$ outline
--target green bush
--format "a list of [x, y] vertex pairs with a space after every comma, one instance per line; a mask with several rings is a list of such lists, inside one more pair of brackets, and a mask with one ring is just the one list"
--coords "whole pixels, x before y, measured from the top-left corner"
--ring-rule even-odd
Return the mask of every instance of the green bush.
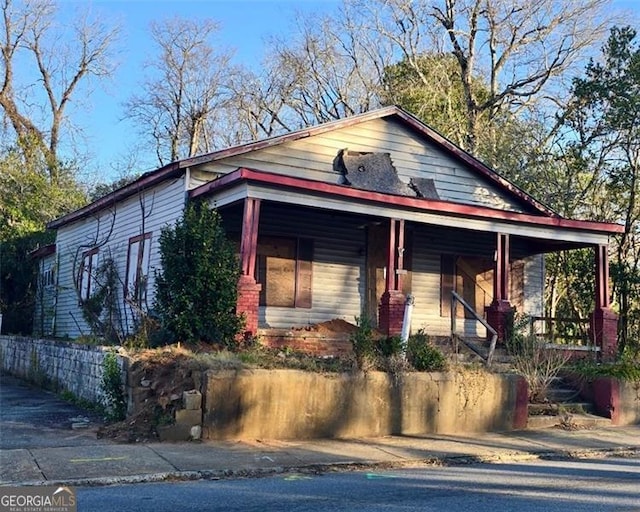
[[375, 364], [376, 355], [375, 352], [374, 333], [371, 320], [365, 313], [359, 317], [354, 318], [358, 329], [351, 334], [349, 339], [352, 344], [354, 354], [357, 368], [361, 370], [367, 370]]
[[219, 214], [204, 204], [190, 203], [181, 218], [174, 227], [163, 229], [160, 238], [160, 247], [162, 271], [156, 274], [155, 312], [160, 318], [164, 333], [171, 333], [179, 340], [193, 344], [200, 342], [214, 343], [233, 347], [236, 335], [242, 331], [244, 321], [236, 313], [237, 285], [240, 274], [240, 267], [234, 246], [226, 237]]
[[407, 343], [407, 358], [410, 364], [418, 371], [445, 371], [447, 368], [447, 361], [444, 355], [432, 342], [422, 329], [415, 334], [410, 336]]
[[620, 361], [613, 363], [596, 363], [592, 361], [581, 361], [570, 366], [569, 370], [588, 380], [592, 380], [598, 377], [611, 377], [626, 381], [635, 382], [640, 382], [640, 366], [637, 362], [631, 361]]
[[102, 388], [107, 414], [107, 418], [112, 421], [119, 421], [125, 418], [127, 405], [123, 387], [121, 370], [115, 352], [108, 352], [104, 357], [103, 364]]
[[378, 344], [378, 350], [381, 356], [385, 357], [389, 357], [400, 354], [402, 350], [402, 341], [400, 336], [391, 336], [386, 338], [381, 339]]

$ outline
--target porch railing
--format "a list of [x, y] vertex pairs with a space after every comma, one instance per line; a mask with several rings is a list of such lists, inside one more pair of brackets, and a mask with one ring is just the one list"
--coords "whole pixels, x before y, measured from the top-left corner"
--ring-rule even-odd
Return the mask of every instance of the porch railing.
[[[497, 340], [497, 331], [479, 314], [456, 292], [452, 290], [451, 309], [451, 335], [452, 339], [456, 345], [456, 353], [457, 351], [457, 340], [460, 339], [472, 350], [477, 354], [484, 359], [487, 366], [491, 366]], [[467, 343], [463, 337], [458, 336], [456, 323], [457, 317], [457, 305], [459, 302], [473, 317], [483, 325], [492, 336], [488, 353], [486, 355], [471, 344]]]
[[589, 319], [579, 318], [561, 318], [542, 316], [533, 316], [529, 318], [529, 330], [531, 335], [539, 339], [558, 345], [572, 345], [577, 346], [592, 347], [594, 344], [590, 334], [590, 323]]

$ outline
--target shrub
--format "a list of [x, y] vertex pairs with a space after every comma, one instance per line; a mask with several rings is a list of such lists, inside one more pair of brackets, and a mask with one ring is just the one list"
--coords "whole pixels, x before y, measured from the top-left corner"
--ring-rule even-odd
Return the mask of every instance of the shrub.
[[179, 340], [194, 344], [200, 341], [232, 346], [236, 335], [241, 332], [244, 320], [236, 315], [237, 285], [240, 274], [240, 267], [233, 244], [226, 238], [219, 214], [204, 204], [190, 203], [181, 218], [174, 227], [163, 229], [160, 238], [160, 247], [162, 270], [156, 274], [155, 310], [160, 317], [163, 329], [173, 334]]
[[570, 370], [587, 380], [592, 380], [598, 377], [613, 377], [622, 380], [632, 382], [640, 382], [640, 365], [632, 361], [626, 361], [624, 360], [613, 363], [597, 363], [590, 361], [581, 361], [576, 363], [571, 366]]
[[105, 405], [108, 419], [114, 421], [119, 421], [125, 418], [127, 406], [123, 388], [122, 377], [121, 370], [115, 353], [107, 352], [103, 361], [102, 390], [104, 394]]
[[432, 342], [427, 334], [423, 330], [419, 330], [416, 334], [410, 336], [407, 343], [407, 358], [410, 364], [418, 371], [443, 371], [447, 369], [447, 361], [444, 355]]
[[390, 357], [401, 353], [402, 349], [402, 341], [400, 336], [392, 336], [385, 338], [381, 339], [378, 345], [378, 350], [381, 356], [386, 357]]
[[375, 363], [376, 355], [374, 345], [374, 334], [371, 320], [365, 313], [355, 319], [358, 329], [351, 334], [349, 339], [352, 344], [356, 365], [358, 369], [365, 371], [371, 368]]

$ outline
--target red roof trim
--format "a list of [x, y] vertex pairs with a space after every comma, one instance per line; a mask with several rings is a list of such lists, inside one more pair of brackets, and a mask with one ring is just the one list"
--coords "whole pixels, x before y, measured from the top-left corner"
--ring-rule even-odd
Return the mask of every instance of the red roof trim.
[[184, 172], [181, 162], [173, 162], [159, 169], [144, 174], [139, 178], [133, 182], [81, 208], [52, 221], [47, 224], [47, 228], [54, 229], [87, 217], [96, 212], [109, 207], [116, 203], [129, 197], [159, 182]]
[[54, 229], [86, 217], [131, 196], [139, 191], [179, 173], [188, 167], [195, 166], [289, 142], [355, 125], [372, 120], [393, 116], [410, 128], [442, 148], [486, 179], [497, 185], [516, 199], [536, 212], [555, 217], [559, 216], [553, 211], [458, 147], [443, 136], [398, 106], [393, 105], [364, 113], [273, 137], [170, 163], [156, 170], [148, 172], [132, 183], [105, 196], [82, 208], [50, 222], [46, 227]]
[[292, 188], [305, 191], [326, 194], [353, 199], [368, 201], [428, 212], [445, 213], [453, 215], [483, 219], [497, 219], [511, 222], [605, 233], [621, 233], [624, 229], [623, 225], [608, 223], [566, 219], [560, 217], [538, 216], [530, 214], [507, 211], [484, 207], [420, 198], [392, 195], [352, 188], [344, 185], [339, 185], [265, 172], [244, 168], [240, 168], [235, 171], [192, 190], [189, 194], [192, 199], [212, 193], [242, 181], [249, 181], [272, 186]]
[[29, 253], [29, 258], [35, 259], [42, 258], [52, 254], [55, 254], [56, 250], [56, 243], [39, 247], [39, 248], [35, 249]]
[[519, 201], [535, 211], [551, 216], [559, 216], [558, 214], [494, 171], [409, 113], [396, 105], [392, 105], [361, 114], [288, 133], [284, 135], [245, 144], [181, 161], [181, 165], [188, 166], [197, 165], [230, 157], [327, 132], [359, 124], [367, 121], [391, 116], [395, 116], [402, 122], [413, 130], [440, 147], [490, 181], [509, 193]]

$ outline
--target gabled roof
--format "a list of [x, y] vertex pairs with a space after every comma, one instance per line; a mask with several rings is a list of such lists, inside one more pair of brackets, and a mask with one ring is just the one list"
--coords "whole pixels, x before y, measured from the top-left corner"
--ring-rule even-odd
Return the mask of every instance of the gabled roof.
[[521, 204], [528, 212], [553, 217], [560, 217], [555, 212], [494, 171], [409, 113], [396, 105], [373, 110], [369, 112], [276, 136], [173, 162], [143, 175], [135, 181], [79, 209], [49, 223], [48, 228], [56, 228], [86, 217], [155, 184], [183, 173], [186, 168], [192, 167], [297, 140], [382, 118], [393, 118], [415, 133], [429, 141], [462, 163], [480, 178], [494, 185]]

